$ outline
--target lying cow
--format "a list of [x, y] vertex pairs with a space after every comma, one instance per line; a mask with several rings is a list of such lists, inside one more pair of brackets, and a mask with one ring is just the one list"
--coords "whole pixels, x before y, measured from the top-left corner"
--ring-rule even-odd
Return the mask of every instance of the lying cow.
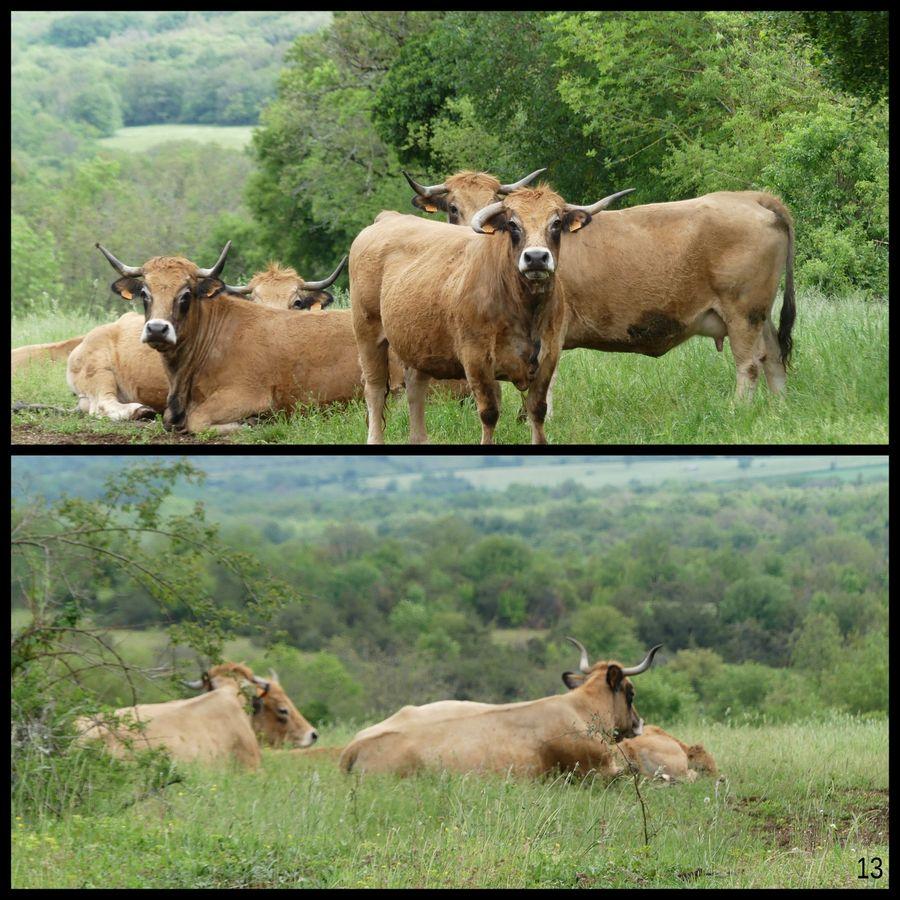
[[392, 772], [406, 776], [424, 769], [509, 772], [519, 775], [534, 776], [558, 770], [614, 776], [622, 771], [604, 738], [617, 732], [627, 738], [641, 733], [642, 723], [633, 705], [634, 689], [629, 679], [649, 669], [657, 645], [638, 666], [624, 667], [615, 662], [597, 662], [587, 676], [569, 672], [564, 675], [570, 693], [525, 702], [495, 705], [446, 702], [437, 710], [437, 703], [419, 707], [419, 714], [399, 714], [356, 735], [341, 755], [340, 766], [344, 772]]
[[353, 321], [365, 383], [369, 443], [382, 443], [384, 402], [388, 388], [388, 346], [392, 347], [404, 364], [410, 413], [410, 442], [425, 442], [424, 394], [430, 378], [466, 378], [475, 398], [482, 425], [482, 443], [491, 443], [499, 414], [500, 378], [529, 393], [526, 402], [534, 443], [545, 443], [546, 392], [556, 367], [564, 336], [565, 300], [557, 273], [562, 234], [583, 229], [615, 196], [584, 207], [570, 205], [544, 185], [535, 190], [522, 188], [478, 211], [469, 230], [398, 214], [383, 216], [356, 236], [350, 251], [351, 299]]
[[174, 760], [210, 762], [234, 761], [250, 769], [258, 768], [261, 758], [257, 740], [246, 712], [242, 688], [253, 685], [245, 680], [241, 683], [231, 676], [213, 676], [207, 693], [189, 699], [125, 707], [115, 710], [114, 717], [122, 722], [121, 726], [103, 721], [93, 722], [85, 716], [75, 721], [81, 732], [77, 742], [83, 745], [93, 741], [100, 741], [108, 752], [117, 757], [128, 758], [137, 750], [164, 748]]
[[660, 777], [669, 782], [681, 780], [694, 781], [700, 773], [714, 776], [718, 773], [715, 761], [702, 744], [687, 745], [657, 726], [645, 725], [642, 734], [633, 738], [624, 738], [617, 745], [623, 751], [629, 762], [642, 774], [649, 778]]
[[[722, 192], [682, 201], [642, 205], [604, 215], [603, 225], [580, 233], [568, 244], [566, 264], [561, 275], [570, 312], [563, 349], [582, 348], [660, 356], [694, 335], [713, 337], [719, 351], [728, 336], [737, 371], [737, 396], [751, 396], [762, 369], [773, 393], [784, 390], [796, 312], [793, 279], [794, 232], [791, 214], [779, 198], [761, 191]], [[771, 315], [783, 270], [785, 274], [784, 296], [777, 333]], [[417, 190], [413, 203], [429, 212], [439, 211], [435, 204], [424, 206]], [[469, 172], [447, 178], [447, 186]]]
[[[219, 277], [230, 241], [213, 270], [198, 271], [193, 263], [178, 257], [155, 257], [140, 267], [126, 266], [104, 250], [111, 264], [123, 275], [111, 288], [123, 296], [141, 296], [146, 310], [140, 340], [159, 353], [170, 385], [164, 422], [170, 428], [195, 432], [210, 428], [225, 434], [240, 427], [240, 420], [266, 411], [289, 410], [302, 403], [325, 403], [348, 400], [361, 392], [360, 372], [348, 311], [310, 311], [298, 316], [293, 310], [264, 307], [237, 296]], [[316, 290], [334, 281], [342, 266], [330, 278], [320, 282], [302, 282], [303, 290]]]
[[56, 342], [28, 345], [12, 349], [11, 354], [11, 375], [33, 362], [40, 361], [54, 361], [67, 359], [72, 350], [83, 340], [83, 335]]
[[268, 680], [257, 676], [245, 664], [223, 663], [211, 668], [196, 681], [184, 682], [191, 689], [210, 691], [225, 678], [230, 678], [237, 683], [251, 683], [257, 687], [252, 698], [251, 715], [252, 729], [261, 743], [265, 742], [276, 749], [286, 746], [311, 747], [318, 738], [318, 732], [299, 712], [280, 684], [276, 673], [271, 669]]

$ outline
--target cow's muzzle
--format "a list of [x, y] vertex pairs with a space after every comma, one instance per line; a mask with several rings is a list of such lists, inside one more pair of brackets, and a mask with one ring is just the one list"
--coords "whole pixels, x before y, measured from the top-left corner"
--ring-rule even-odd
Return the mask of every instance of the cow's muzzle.
[[167, 320], [151, 319], [145, 323], [141, 336], [141, 341], [147, 343], [155, 349], [162, 351], [169, 349], [176, 344], [176, 335], [174, 327]]
[[530, 280], [537, 281], [546, 280], [552, 275], [555, 269], [555, 262], [552, 252], [544, 247], [532, 246], [524, 249], [519, 258], [518, 266], [520, 273]]

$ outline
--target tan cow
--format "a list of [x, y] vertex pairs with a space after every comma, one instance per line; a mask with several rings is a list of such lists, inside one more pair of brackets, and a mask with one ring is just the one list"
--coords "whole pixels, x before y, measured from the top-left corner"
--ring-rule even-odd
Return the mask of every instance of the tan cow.
[[470, 230], [400, 214], [384, 215], [357, 236], [350, 251], [351, 309], [365, 383], [369, 443], [382, 443], [384, 402], [388, 386], [388, 346], [392, 347], [404, 364], [410, 412], [410, 442], [425, 443], [424, 395], [430, 378], [466, 378], [475, 397], [482, 425], [482, 443], [491, 443], [499, 412], [499, 378], [528, 391], [527, 406], [534, 443], [545, 443], [543, 424], [546, 413], [546, 392], [557, 363], [563, 337], [565, 313], [564, 293], [556, 276], [562, 234], [581, 229], [614, 198], [606, 198], [587, 208], [570, 205], [544, 185], [535, 190], [522, 188], [476, 213]]
[[[786, 379], [785, 368], [790, 357], [795, 310], [793, 278], [794, 233], [791, 215], [780, 199], [764, 192], [714, 192], [691, 200], [643, 205], [605, 214], [602, 225], [583, 232], [570, 242], [565, 266], [561, 276], [570, 312], [563, 349], [584, 348], [616, 352], [632, 352], [658, 357], [694, 335], [713, 337], [719, 351], [728, 336], [737, 369], [737, 396], [751, 396], [762, 369], [772, 392], [782, 392]], [[777, 333], [771, 314], [783, 270], [785, 274], [784, 298]], [[469, 172], [446, 179], [448, 185]], [[418, 195], [412, 201], [427, 211], [438, 211], [417, 203]]]
[[[213, 270], [200, 271], [191, 263], [179, 257], [155, 257], [140, 267], [126, 266], [104, 251], [113, 266], [124, 276], [111, 286], [118, 294], [143, 297], [146, 316], [139, 339], [160, 353], [170, 386], [164, 422], [168, 427], [195, 432], [210, 428], [224, 434], [239, 427], [239, 420], [267, 411], [290, 410], [302, 403], [325, 403], [348, 400], [362, 393], [357, 354], [347, 311], [310, 311], [298, 316], [294, 310], [264, 307], [235, 296], [218, 277], [229, 243]], [[337, 277], [337, 272], [323, 282], [302, 282], [303, 291], [317, 290]]]
[[185, 683], [188, 687], [209, 691], [224, 679], [230, 679], [236, 684], [251, 683], [257, 687], [252, 699], [251, 722], [254, 731], [261, 743], [265, 742], [275, 748], [281, 748], [285, 746], [311, 747], [318, 738], [318, 731], [302, 716], [279, 683], [278, 675], [271, 669], [268, 680], [257, 676], [244, 664], [226, 662], [215, 666], [203, 673], [200, 680]]
[[213, 677], [209, 692], [189, 699], [125, 707], [116, 710], [114, 716], [122, 722], [121, 726], [101, 721], [93, 722], [85, 716], [75, 721], [81, 732], [78, 742], [82, 744], [99, 740], [113, 756], [129, 759], [134, 752], [144, 749], [163, 748], [176, 760], [210, 763], [232, 760], [251, 769], [257, 768], [260, 762], [259, 746], [244, 707], [245, 701], [237, 680], [231, 677]]
[[56, 342], [28, 345], [11, 349], [11, 374], [32, 362], [48, 360], [53, 361], [66, 359], [74, 348], [82, 341], [83, 336], [76, 337]]
[[648, 777], [661, 777], [665, 780], [674, 782], [679, 780], [694, 781], [700, 773], [716, 776], [717, 772], [715, 761], [702, 744], [687, 745], [657, 726], [645, 725], [642, 734], [633, 738], [624, 738], [618, 744], [630, 762], [642, 774]]
[[391, 772], [406, 775], [425, 769], [509, 772], [519, 775], [534, 776], [558, 770], [614, 776], [622, 771], [604, 737], [619, 733], [628, 737], [641, 733], [642, 723], [633, 705], [633, 687], [629, 679], [647, 670], [658, 648], [654, 646], [639, 665], [628, 668], [614, 662], [597, 662], [587, 676], [568, 672], [562, 677], [571, 690], [566, 694], [513, 704], [477, 704], [463, 708], [456, 705], [414, 716], [394, 717], [356, 736], [341, 755], [340, 766], [344, 772]]
[[415, 192], [411, 203], [417, 208], [429, 213], [444, 212], [450, 224], [469, 225], [478, 211], [516, 190], [526, 186], [547, 169], [542, 167], [514, 183], [502, 184], [495, 176], [485, 172], [463, 171], [452, 176], [443, 183], [426, 186], [414, 180], [407, 172], [403, 171], [403, 175]]
[[[123, 315], [117, 321], [96, 327], [86, 335], [53, 344], [33, 345], [12, 350], [12, 371], [33, 360], [67, 358], [67, 382], [78, 398], [77, 411], [118, 421], [151, 418], [165, 410], [168, 387], [168, 380], [159, 354], [140, 340], [144, 322], [143, 315], [132, 312]], [[271, 263], [266, 270], [257, 274], [244, 286], [228, 286], [229, 291], [268, 306], [297, 309], [322, 309], [333, 301], [332, 294], [320, 288], [310, 292], [302, 288], [304, 282], [293, 269]]]

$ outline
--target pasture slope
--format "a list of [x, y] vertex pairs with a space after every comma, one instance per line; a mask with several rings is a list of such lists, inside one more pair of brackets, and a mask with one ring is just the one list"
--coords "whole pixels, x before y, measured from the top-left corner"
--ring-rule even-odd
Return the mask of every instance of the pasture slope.
[[[550, 442], [558, 444], [829, 443], [886, 443], [888, 438], [888, 304], [849, 298], [835, 302], [807, 290], [799, 296], [795, 348], [786, 397], [775, 398], [762, 383], [752, 403], [734, 403], [734, 368], [729, 348], [718, 354], [711, 340], [693, 339], [658, 360], [631, 354], [606, 354], [582, 350], [564, 352], [554, 396], [555, 411], [546, 428]], [[154, 423], [112, 423], [69, 413], [27, 411], [13, 415], [13, 443], [255, 443], [278, 444], [364, 443], [366, 431], [364, 403], [360, 400], [336, 408], [299, 410], [291, 415], [280, 414], [227, 438], [209, 436], [181, 437], [165, 434], [159, 416]], [[432, 443], [477, 443], [481, 427], [472, 402], [446, 398], [428, 402], [426, 416]], [[72, 408], [75, 401], [66, 384], [63, 362], [33, 366], [12, 379], [12, 400]], [[50, 314], [13, 321], [13, 345], [50, 341], [77, 334], [84, 321], [79, 319], [67, 330]], [[494, 440], [503, 445], [529, 442], [529, 425], [515, 421], [520, 397], [511, 385], [503, 384], [503, 409]], [[406, 443], [409, 417], [404, 396], [388, 403], [386, 442]]]
[[[494, 777], [431, 774], [413, 778], [345, 776], [325, 754], [265, 751], [262, 770], [251, 774], [184, 767], [181, 780], [142, 800], [128, 797], [101, 813], [28, 821], [13, 812], [12, 883], [14, 887], [499, 887], [889, 887], [887, 720], [837, 716], [826, 721], [774, 726], [684, 724], [671, 730], [686, 740], [702, 740], [715, 755], [726, 780], [717, 785], [711, 778], [670, 787], [644, 782], [640, 790], [647, 810], [650, 838], [646, 845], [633, 781], [625, 777], [611, 784], [560, 778], [531, 782]], [[881, 858], [882, 878], [861, 880], [859, 859]], [[322, 729], [325, 747], [346, 743], [353, 727]]]

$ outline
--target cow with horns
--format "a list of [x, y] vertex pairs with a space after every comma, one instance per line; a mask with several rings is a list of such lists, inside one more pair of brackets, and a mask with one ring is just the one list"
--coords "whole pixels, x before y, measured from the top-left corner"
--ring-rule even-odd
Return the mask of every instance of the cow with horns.
[[451, 701], [406, 708], [388, 719], [357, 734], [341, 755], [340, 766], [344, 772], [393, 772], [404, 776], [426, 769], [509, 772], [519, 775], [534, 776], [558, 770], [614, 776], [621, 772], [614, 749], [607, 741], [617, 737], [633, 737], [641, 733], [643, 724], [634, 706], [634, 689], [630, 679], [648, 670], [660, 645], [655, 646], [637, 666], [625, 667], [616, 662], [598, 662], [581, 673], [565, 672], [562, 679], [570, 689], [569, 693], [529, 701], [497, 705]]
[[[344, 322], [326, 309], [297, 315], [293, 310], [264, 307], [238, 295], [246, 286], [230, 287], [219, 278], [231, 242], [227, 243], [214, 267], [202, 270], [181, 257], [156, 257], [139, 267], [126, 266], [103, 248], [99, 248], [122, 276], [111, 288], [127, 299], [138, 296], [144, 304], [144, 322], [140, 340], [161, 354], [169, 385], [164, 421], [168, 427], [195, 432], [211, 428], [223, 434], [240, 427], [240, 420], [268, 411], [289, 410], [300, 404], [346, 400], [358, 393], [356, 351]], [[319, 291], [332, 284], [344, 266], [343, 260], [329, 278], [314, 282], [301, 282], [302, 291]]]
[[365, 381], [369, 443], [383, 443], [383, 412], [388, 383], [388, 348], [392, 347], [404, 365], [410, 413], [410, 442], [425, 442], [424, 395], [430, 378], [451, 379], [466, 378], [475, 398], [482, 426], [482, 443], [491, 443], [499, 412], [499, 379], [509, 381], [528, 393], [526, 404], [534, 443], [545, 443], [546, 392], [555, 371], [563, 338], [566, 312], [564, 292], [557, 277], [563, 236], [583, 228], [619, 195], [613, 195], [589, 206], [572, 206], [545, 185], [535, 189], [521, 188], [475, 213], [470, 230], [399, 214], [382, 215], [355, 238], [350, 253], [352, 319]]

